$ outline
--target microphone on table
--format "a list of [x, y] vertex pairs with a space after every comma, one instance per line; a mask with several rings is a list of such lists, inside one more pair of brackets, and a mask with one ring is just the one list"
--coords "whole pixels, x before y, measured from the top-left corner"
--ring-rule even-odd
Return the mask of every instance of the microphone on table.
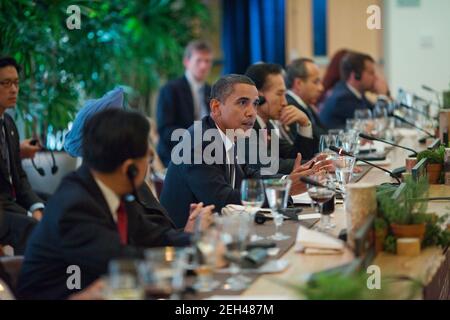
[[355, 158], [358, 161], [360, 161], [387, 173], [393, 178], [397, 181], [397, 184], [401, 184], [401, 180], [391, 171], [388, 170], [384, 168], [374, 164], [370, 162], [359, 158], [355, 156], [351, 153], [347, 152], [341, 148], [338, 148], [334, 146], [330, 146], [329, 149], [335, 152], [340, 155], [343, 155]]
[[341, 194], [345, 194], [346, 193], [338, 189], [327, 186], [316, 181], [315, 180], [305, 176], [303, 176], [299, 178], [303, 183], [312, 185], [317, 187], [322, 188]]
[[389, 145], [407, 150], [412, 152], [413, 154], [413, 156], [417, 156], [418, 153], [414, 150], [410, 148], [393, 143], [386, 140], [382, 139], [372, 136], [362, 133], [360, 133], [359, 136], [360, 137], [364, 139], [374, 141], [378, 141]]
[[399, 106], [412, 111], [421, 115], [428, 119], [432, 119], [431, 118], [428, 113], [427, 113], [412, 106], [406, 104], [402, 102], [398, 103], [398, 107]]
[[392, 116], [398, 120], [409, 125], [418, 130], [427, 134], [429, 137], [436, 138], [436, 136], [430, 133], [426, 130], [409, 121], [402, 117], [394, 113]]

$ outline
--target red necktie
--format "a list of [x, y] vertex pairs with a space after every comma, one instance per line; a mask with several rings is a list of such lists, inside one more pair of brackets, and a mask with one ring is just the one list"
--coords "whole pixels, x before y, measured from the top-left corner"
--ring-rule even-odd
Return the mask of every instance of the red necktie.
[[119, 232], [120, 238], [122, 244], [126, 245], [128, 241], [128, 221], [126, 212], [125, 207], [123, 202], [120, 202], [120, 204], [117, 211], [117, 227]]

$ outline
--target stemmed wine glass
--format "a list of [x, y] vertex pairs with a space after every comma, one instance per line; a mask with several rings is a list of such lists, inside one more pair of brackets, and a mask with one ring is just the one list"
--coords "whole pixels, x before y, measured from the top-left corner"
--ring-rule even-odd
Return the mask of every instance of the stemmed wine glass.
[[284, 234], [279, 231], [279, 229], [283, 223], [284, 218], [281, 211], [286, 208], [292, 181], [288, 179], [272, 179], [264, 180], [264, 182], [266, 193], [268, 200], [270, 208], [271, 207], [274, 220], [275, 228], [276, 226], [275, 234], [268, 238], [276, 241], [280, 241], [285, 240], [290, 238], [290, 236]]
[[353, 171], [355, 163], [355, 159], [354, 157], [338, 155], [334, 155], [332, 158], [333, 163], [335, 167], [335, 175], [341, 190], [345, 191], [345, 187], [351, 180], [353, 176]]
[[[308, 193], [312, 200], [316, 202], [319, 207], [319, 211], [321, 215], [320, 225], [317, 230], [323, 231], [327, 231], [335, 227], [335, 224], [331, 223], [331, 212], [323, 210], [323, 205], [334, 197], [335, 193], [333, 190], [332, 183], [328, 179], [326, 175], [320, 174], [316, 174], [308, 177], [318, 183], [314, 185], [307, 183]], [[329, 189], [324, 187], [319, 186], [319, 185], [331, 187]]]
[[[261, 179], [244, 179], [241, 184], [241, 199], [242, 203], [245, 208], [245, 212], [250, 214], [252, 221], [254, 221], [255, 216], [257, 212], [262, 206], [264, 202], [265, 198], [264, 184]], [[264, 239], [257, 235], [255, 229], [251, 227], [250, 241], [256, 241]]]

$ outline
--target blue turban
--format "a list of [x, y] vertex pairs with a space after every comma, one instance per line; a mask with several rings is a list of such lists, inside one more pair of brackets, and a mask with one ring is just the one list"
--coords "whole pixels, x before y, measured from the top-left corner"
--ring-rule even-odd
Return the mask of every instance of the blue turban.
[[70, 131], [65, 135], [64, 148], [67, 153], [73, 157], [82, 157], [82, 137], [83, 127], [86, 121], [96, 113], [109, 108], [123, 108], [123, 88], [118, 87], [106, 93], [102, 98], [94, 100], [88, 100], [77, 114]]

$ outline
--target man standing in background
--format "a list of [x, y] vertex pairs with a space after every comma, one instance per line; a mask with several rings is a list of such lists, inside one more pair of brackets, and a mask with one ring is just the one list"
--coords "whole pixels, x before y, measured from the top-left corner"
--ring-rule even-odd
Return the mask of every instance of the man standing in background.
[[157, 147], [157, 151], [164, 165], [167, 167], [171, 157], [171, 152], [177, 141], [171, 141], [172, 132], [177, 129], [186, 129], [190, 127], [195, 120], [200, 120], [205, 116], [209, 115], [209, 104], [210, 86], [205, 83], [212, 67], [213, 55], [212, 48], [204, 41], [196, 40], [189, 43], [185, 50], [183, 62], [185, 69], [185, 73], [182, 77], [169, 82], [161, 89], [157, 105], [157, 123], [160, 139]]

